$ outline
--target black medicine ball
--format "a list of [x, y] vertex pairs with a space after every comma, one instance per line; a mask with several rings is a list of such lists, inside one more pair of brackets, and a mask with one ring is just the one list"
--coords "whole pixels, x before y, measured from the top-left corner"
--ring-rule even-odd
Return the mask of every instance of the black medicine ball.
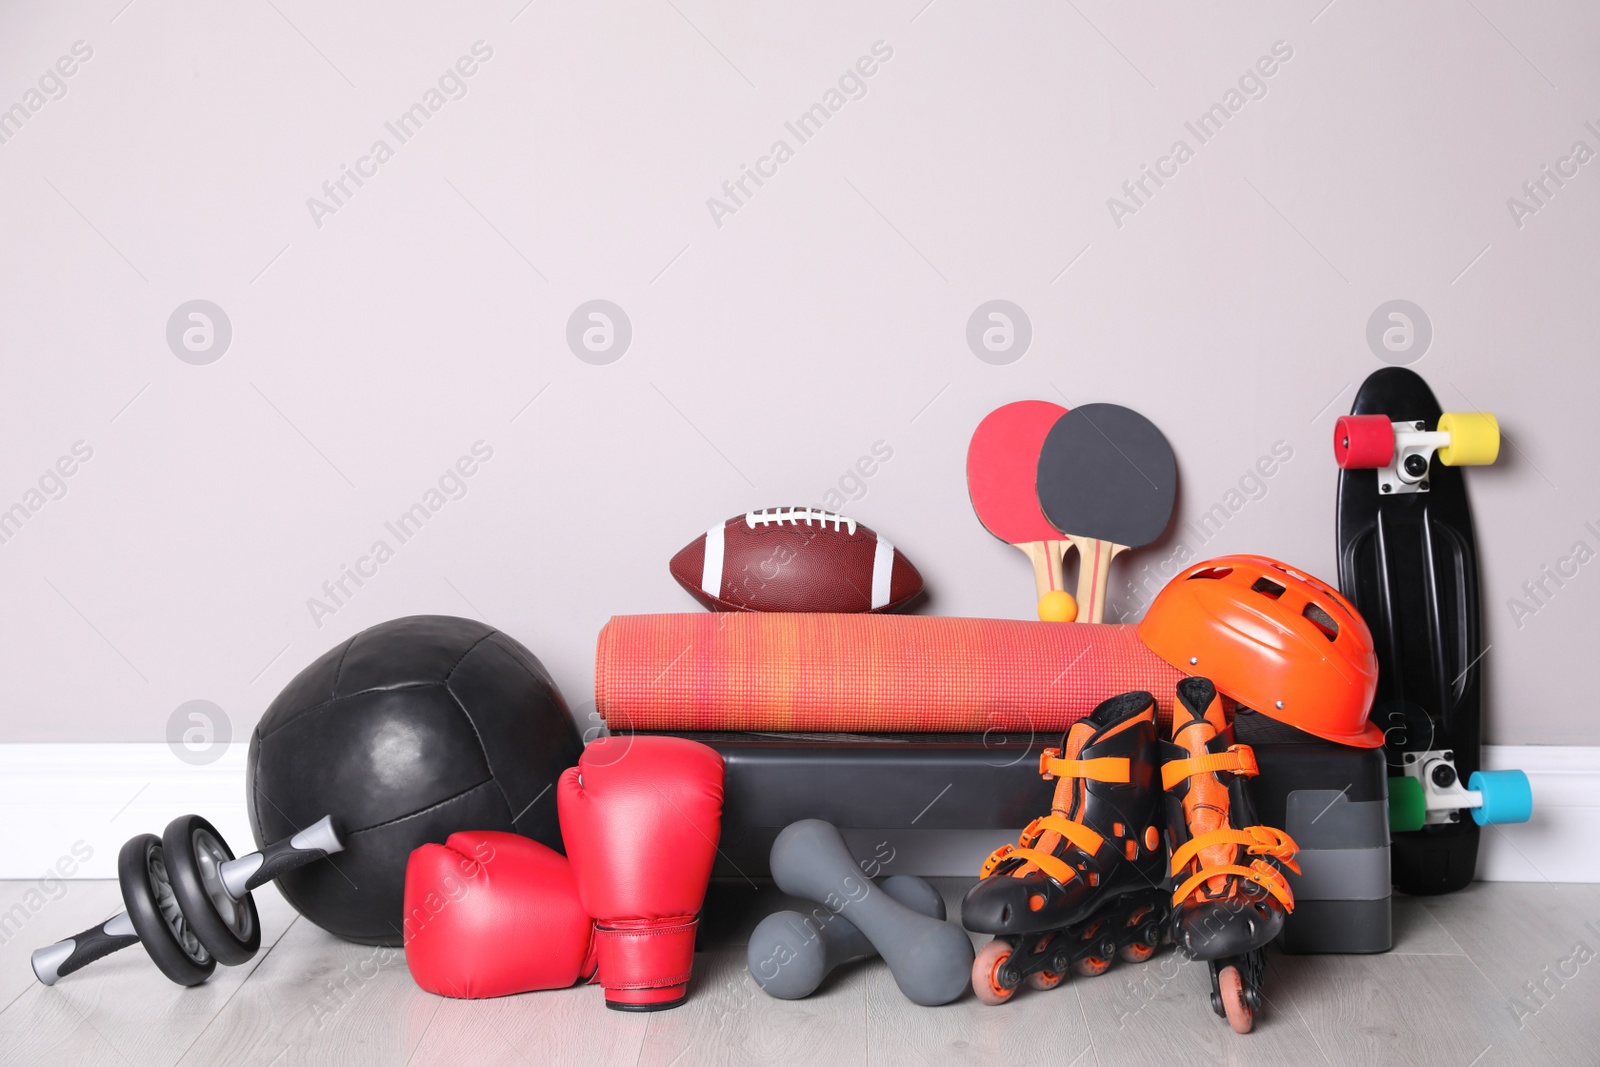
[[449, 616], [410, 616], [371, 627], [325, 653], [292, 680], [264, 714], [251, 737], [246, 773], [249, 820], [258, 847], [283, 839], [330, 813], [343, 833], [347, 850], [284, 875], [276, 883], [291, 905], [311, 922], [348, 941], [398, 947], [402, 942], [404, 874], [410, 851], [462, 829], [518, 832], [562, 852], [554, 790], [560, 773], [577, 762], [582, 742], [561, 695], [540, 661], [515, 640], [483, 623]]

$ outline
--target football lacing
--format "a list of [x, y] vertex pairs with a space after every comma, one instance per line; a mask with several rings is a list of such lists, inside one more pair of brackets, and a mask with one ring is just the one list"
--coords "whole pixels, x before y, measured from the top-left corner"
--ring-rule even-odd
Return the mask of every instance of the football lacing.
[[804, 523], [809, 526], [816, 522], [826, 527], [830, 522], [837, 529], [843, 529], [849, 534], [854, 535], [857, 525], [855, 520], [837, 514], [810, 508], [775, 508], [748, 512], [745, 516], [746, 526], [753, 529], [759, 526], [790, 523], [795, 524]]

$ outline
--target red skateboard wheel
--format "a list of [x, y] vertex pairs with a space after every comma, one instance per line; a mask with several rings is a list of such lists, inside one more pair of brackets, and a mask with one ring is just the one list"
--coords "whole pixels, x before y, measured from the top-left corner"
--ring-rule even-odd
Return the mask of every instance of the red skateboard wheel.
[[1394, 459], [1395, 437], [1393, 427], [1389, 419], [1382, 415], [1350, 415], [1340, 417], [1336, 423], [1334, 433], [1334, 452], [1337, 465], [1342, 469], [1385, 468]]

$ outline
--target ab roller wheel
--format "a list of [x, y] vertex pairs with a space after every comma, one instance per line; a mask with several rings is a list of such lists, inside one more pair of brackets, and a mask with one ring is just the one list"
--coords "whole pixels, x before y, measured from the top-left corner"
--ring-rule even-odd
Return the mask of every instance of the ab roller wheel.
[[215, 969], [217, 961], [195, 937], [174, 897], [164, 862], [165, 852], [161, 840], [147, 834], [135, 838], [125, 844], [119, 855], [119, 878], [129, 919], [143, 946], [161, 971], [176, 984], [192, 986], [205, 981]]
[[167, 869], [175, 896], [197, 939], [223, 964], [232, 966], [245, 963], [260, 949], [259, 915], [249, 892], [235, 898], [224, 885], [221, 872], [225, 864], [236, 859], [213, 825], [199, 815], [184, 815], [172, 821], [161, 838], [168, 858]]
[[199, 815], [185, 815], [170, 822], [163, 835], [168, 871], [176, 898], [199, 941], [224, 965], [240, 965], [253, 957], [260, 944], [259, 916], [249, 891], [283, 873], [344, 849], [330, 815], [288, 839], [236, 860], [216, 829]]
[[223, 838], [205, 818], [187, 814], [170, 823], [161, 838], [146, 833], [127, 841], [118, 857], [119, 882], [126, 911], [89, 930], [32, 953], [32, 963], [37, 979], [47, 985], [110, 953], [139, 942], [164, 974], [175, 983], [191, 987], [207, 980], [219, 962], [232, 966], [249, 961], [260, 948], [260, 923], [250, 891], [281, 874], [344, 849], [331, 816], [259, 852], [235, 858]]
[[176, 984], [191, 986], [202, 983], [214, 972], [216, 961], [192, 934], [174, 898], [165, 868], [162, 839], [146, 833], [127, 841], [119, 853], [118, 864], [119, 884], [126, 910], [104, 923], [33, 953], [30, 961], [38, 980], [47, 986], [99, 958], [134, 944], [141, 944], [161, 971]]

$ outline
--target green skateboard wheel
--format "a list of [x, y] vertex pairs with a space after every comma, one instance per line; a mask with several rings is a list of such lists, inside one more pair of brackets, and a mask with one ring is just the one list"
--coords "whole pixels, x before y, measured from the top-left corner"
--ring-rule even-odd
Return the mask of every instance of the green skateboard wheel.
[[1426, 798], [1421, 780], [1410, 777], [1391, 777], [1388, 781], [1388, 796], [1390, 828], [1392, 832], [1407, 832], [1419, 830], [1424, 826], [1426, 815]]

